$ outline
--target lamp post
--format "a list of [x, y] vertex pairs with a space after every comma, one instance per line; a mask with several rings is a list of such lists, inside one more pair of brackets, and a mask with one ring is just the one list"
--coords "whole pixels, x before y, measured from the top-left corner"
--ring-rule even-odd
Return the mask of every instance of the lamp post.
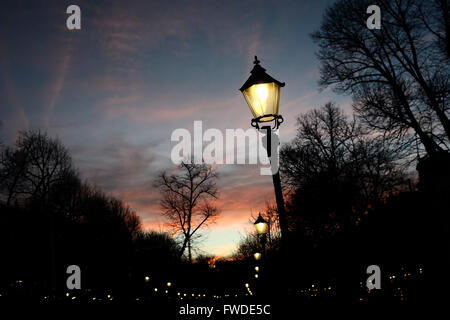
[[[255, 228], [258, 235], [259, 240], [262, 247], [263, 257], [263, 261], [266, 261], [266, 243], [267, 239], [266, 236], [268, 232], [269, 226], [267, 221], [262, 217], [260, 213], [259, 213], [258, 217], [254, 223]], [[254, 275], [256, 280], [257, 279], [259, 278], [259, 271], [260, 271], [259, 267], [255, 267], [256, 274]]]
[[263, 256], [265, 256], [265, 248], [267, 240], [266, 235], [268, 231], [268, 223], [259, 213], [259, 215], [254, 224], [256, 230], [263, 250]]
[[[269, 125], [262, 126], [261, 129], [266, 130], [267, 142], [267, 151], [269, 159], [271, 159], [271, 139], [273, 129], [277, 130], [279, 126], [283, 121], [283, 117], [278, 113], [279, 105], [280, 87], [284, 87], [285, 83], [280, 82], [266, 73], [264, 68], [259, 64], [260, 62], [255, 55], [254, 66], [250, 76], [244, 84], [239, 90], [243, 93], [245, 99], [254, 117], [251, 121], [251, 125], [257, 129], [260, 129], [259, 125], [267, 123], [274, 122], [274, 129]], [[272, 175], [276, 199], [282, 242], [284, 242], [288, 232], [287, 222], [279, 172], [278, 167], [276, 170], [272, 170]]]

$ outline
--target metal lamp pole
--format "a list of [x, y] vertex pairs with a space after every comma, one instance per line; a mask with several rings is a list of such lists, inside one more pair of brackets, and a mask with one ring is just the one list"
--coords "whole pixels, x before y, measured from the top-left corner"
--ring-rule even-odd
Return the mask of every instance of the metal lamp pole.
[[[276, 130], [283, 121], [282, 116], [278, 114], [278, 110], [280, 90], [285, 84], [275, 79], [266, 73], [264, 68], [260, 64], [260, 62], [255, 55], [254, 66], [250, 76], [244, 84], [239, 90], [243, 93], [245, 99], [254, 117], [251, 121], [251, 125], [260, 130], [259, 123], [266, 123], [275, 122], [274, 129]], [[277, 165], [276, 170], [272, 170], [272, 176], [277, 206], [282, 242], [283, 243], [288, 234], [288, 227], [284, 202], [281, 186], [280, 176]], [[267, 125], [260, 128], [266, 130], [267, 144], [267, 151], [269, 159], [271, 158], [272, 127]], [[272, 159], [271, 166], [273, 168]]]

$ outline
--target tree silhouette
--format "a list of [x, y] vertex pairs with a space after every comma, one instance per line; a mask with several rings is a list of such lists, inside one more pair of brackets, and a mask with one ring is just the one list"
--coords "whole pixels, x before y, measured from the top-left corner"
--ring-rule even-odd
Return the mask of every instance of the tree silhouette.
[[194, 237], [201, 228], [214, 221], [214, 219], [219, 213], [218, 208], [213, 204], [213, 200], [217, 199], [218, 195], [218, 190], [216, 186], [217, 174], [211, 167], [205, 164], [190, 164], [183, 161], [179, 167], [180, 172], [173, 174], [161, 173], [155, 184], [161, 191], [162, 198], [160, 203], [163, 209], [163, 213], [168, 220], [170, 228], [174, 234], [180, 234], [184, 237], [179, 255], [182, 256], [187, 247], [189, 262], [192, 262], [192, 249]]
[[3, 150], [1, 157], [1, 174], [4, 178], [0, 184], [7, 193], [7, 205], [10, 205], [12, 201], [21, 197], [29, 198], [34, 201], [38, 201], [44, 207], [47, 203], [51, 187], [55, 184], [63, 180], [70, 175], [74, 175], [74, 171], [70, 155], [67, 150], [58, 139], [54, 139], [39, 131], [28, 131], [24, 132], [20, 132], [15, 148], [8, 147]]
[[399, 142], [390, 134], [376, 135], [366, 131], [353, 119], [348, 119], [340, 108], [330, 102], [321, 108], [313, 110], [298, 117], [297, 121], [298, 127], [296, 136], [292, 142], [282, 147], [281, 152], [281, 172], [286, 186], [294, 190], [317, 184], [317, 189], [321, 187], [321, 179], [327, 185], [342, 182], [346, 180], [358, 190], [363, 202], [373, 204], [381, 200], [386, 193], [392, 191], [402, 182], [404, 166], [400, 166], [402, 160], [408, 157], [410, 151], [409, 146]]
[[[372, 128], [386, 132], [396, 131], [400, 137], [411, 129], [417, 135], [429, 155], [435, 155], [449, 149], [450, 127], [449, 112], [450, 86], [449, 77], [450, 65], [447, 57], [440, 48], [437, 37], [445, 35], [448, 30], [448, 11], [440, 14], [427, 15], [428, 25], [422, 20], [426, 1], [414, 0], [401, 0], [397, 1], [383, 0], [377, 2], [382, 11], [382, 25], [380, 30], [369, 30], [366, 26], [366, 9], [372, 2], [367, 0], [340, 0], [327, 10], [321, 28], [311, 36], [319, 45], [318, 57], [321, 63], [321, 76], [320, 83], [323, 87], [332, 86], [337, 92], [350, 93], [354, 98], [354, 107], [361, 118]], [[446, 19], [446, 29], [440, 32], [442, 25], [439, 21], [431, 20], [439, 17]], [[445, 9], [446, 4], [442, 1], [443, 7], [438, 6], [434, 12], [440, 8]]]
[[[84, 272], [84, 284], [93, 289], [102, 291], [113, 288], [123, 289], [127, 284], [133, 253], [134, 239], [140, 231], [141, 226], [139, 217], [130, 207], [120, 200], [106, 195], [100, 189], [80, 180], [78, 173], [73, 167], [67, 150], [60, 141], [38, 131], [20, 132], [15, 146], [7, 146], [2, 149], [0, 168], [0, 197], [1, 221], [0, 244], [5, 263], [0, 270], [3, 276], [0, 282], [8, 288], [15, 279], [23, 277], [30, 291], [34, 294], [49, 294], [54, 297], [58, 290], [63, 289], [65, 283], [63, 270], [70, 264], [80, 265]], [[36, 267], [29, 268], [30, 264]]]
[[439, 47], [441, 47], [443, 52], [450, 58], [450, 4], [448, 0], [433, 0], [429, 1], [424, 1], [420, 9], [420, 16], [425, 26], [434, 36]]

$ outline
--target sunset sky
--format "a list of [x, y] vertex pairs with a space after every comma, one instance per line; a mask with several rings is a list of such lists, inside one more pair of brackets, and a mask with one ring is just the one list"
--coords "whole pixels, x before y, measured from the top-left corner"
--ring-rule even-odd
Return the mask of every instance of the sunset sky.
[[[162, 170], [172, 170], [170, 151], [175, 144], [170, 139], [172, 131], [181, 127], [192, 131], [194, 120], [203, 120], [203, 128], [232, 129], [250, 127], [251, 114], [238, 88], [247, 80], [255, 54], [269, 74], [286, 84], [281, 93], [280, 112], [285, 120], [280, 131], [281, 142], [287, 142], [294, 136], [296, 115], [333, 100], [349, 111], [348, 98], [338, 96], [327, 90], [319, 93], [317, 83], [319, 77], [316, 47], [308, 35], [319, 27], [323, 13], [332, 0], [249, 1], [21, 1], [2, 1], [0, 20], [0, 138], [6, 144], [13, 144], [19, 130], [36, 129], [46, 130], [50, 136], [57, 136], [70, 151], [75, 165], [83, 178], [99, 186], [106, 192], [125, 200], [141, 217], [145, 228], [165, 230], [159, 207], [159, 194], [152, 187], [153, 178]], [[257, 165], [224, 165], [218, 167], [221, 216], [206, 232], [207, 237], [201, 248], [206, 254], [225, 255], [231, 253], [246, 230], [251, 227], [250, 217], [265, 207], [265, 201], [273, 201], [274, 195], [271, 176], [260, 176]], [[66, 7], [75, 3], [81, 7], [81, 30], [66, 30]]]

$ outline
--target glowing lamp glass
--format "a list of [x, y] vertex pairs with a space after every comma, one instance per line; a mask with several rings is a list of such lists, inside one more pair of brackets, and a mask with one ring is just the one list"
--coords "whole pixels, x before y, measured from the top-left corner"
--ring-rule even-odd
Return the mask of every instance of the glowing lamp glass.
[[265, 83], [255, 84], [244, 90], [243, 94], [248, 105], [255, 119], [259, 117], [259, 122], [266, 122], [274, 120], [274, 116], [278, 115], [279, 101], [279, 93], [280, 87], [276, 83], [272, 82], [270, 83]]
[[255, 224], [255, 228], [256, 228], [258, 234], [266, 234], [268, 230], [268, 224], [264, 222], [260, 222], [260, 223]]
[[254, 224], [256, 230], [259, 235], [263, 235], [267, 233], [268, 231], [268, 223], [259, 213], [259, 215]]

